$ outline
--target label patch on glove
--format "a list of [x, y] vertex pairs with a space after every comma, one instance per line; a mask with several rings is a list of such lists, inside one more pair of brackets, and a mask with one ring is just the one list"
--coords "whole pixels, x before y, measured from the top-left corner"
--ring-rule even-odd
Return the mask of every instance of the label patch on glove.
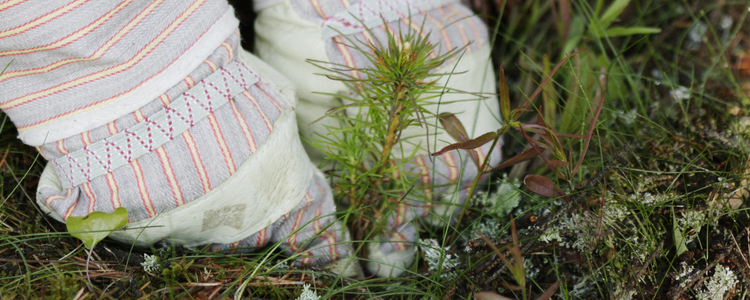
[[225, 206], [217, 209], [208, 210], [204, 212], [202, 227], [202, 232], [222, 226], [227, 226], [239, 230], [243, 227], [243, 222], [247, 206], [245, 203]]

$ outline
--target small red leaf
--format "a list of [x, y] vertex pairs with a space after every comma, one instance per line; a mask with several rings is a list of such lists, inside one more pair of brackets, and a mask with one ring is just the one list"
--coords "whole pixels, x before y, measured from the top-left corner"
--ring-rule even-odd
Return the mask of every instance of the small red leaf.
[[543, 294], [536, 298], [536, 300], [546, 300], [551, 298], [555, 293], [559, 287], [560, 285], [560, 281], [558, 281], [556, 282], [547, 288]]
[[451, 144], [445, 147], [437, 152], [431, 154], [432, 156], [436, 156], [441, 155], [446, 152], [457, 149], [474, 149], [479, 147], [497, 138], [498, 134], [495, 132], [488, 132], [474, 139], [462, 142]]
[[554, 182], [548, 178], [538, 175], [531, 174], [526, 176], [524, 180], [525, 186], [531, 191], [537, 194], [547, 197], [554, 197]]
[[470, 139], [464, 127], [458, 118], [456, 118], [454, 114], [450, 113], [442, 113], [438, 116], [442, 126], [450, 136], [459, 142], [464, 142], [470, 140]]
[[537, 113], [537, 123], [542, 126], [549, 128], [545, 122], [544, 121], [540, 113]]
[[551, 145], [545, 144], [544, 142], [533, 139], [528, 140], [536, 146], [543, 149], [544, 150], [549, 150], [550, 152], [554, 150]]
[[513, 157], [506, 160], [499, 165], [492, 169], [495, 170], [504, 168], [533, 158], [537, 156], [538, 152], [533, 148], [528, 148], [521, 153]]
[[[561, 137], [576, 138], [580, 139], [584, 139], [588, 136], [572, 134], [560, 133], [556, 133], [557, 135]], [[597, 137], [595, 134], [593, 137]]]
[[569, 163], [565, 161], [557, 160], [550, 160], [549, 163], [551, 166], [558, 167], [565, 167], [569, 165]]
[[561, 200], [568, 202], [570, 201], [568, 197], [559, 189], [555, 187], [555, 183], [550, 179], [543, 176], [531, 174], [532, 175], [527, 175], [524, 179], [525, 186], [531, 191], [537, 194], [547, 197], [554, 198], [561, 197]]

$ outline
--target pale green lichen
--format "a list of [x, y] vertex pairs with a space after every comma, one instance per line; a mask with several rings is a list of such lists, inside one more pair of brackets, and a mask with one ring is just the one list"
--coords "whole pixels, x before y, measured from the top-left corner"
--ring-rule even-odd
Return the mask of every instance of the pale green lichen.
[[674, 193], [657, 194], [653, 194], [649, 192], [646, 192], [641, 195], [634, 194], [630, 196], [632, 200], [638, 201], [647, 206], [652, 206], [660, 204], [669, 200], [675, 197]]
[[738, 282], [735, 274], [729, 267], [725, 267], [719, 264], [717, 264], [715, 268], [715, 273], [704, 285], [705, 289], [700, 290], [696, 295], [696, 299], [701, 300], [721, 300], [725, 298], [726, 293], [730, 291]]
[[610, 222], [614, 223], [621, 222], [631, 214], [627, 207], [615, 201], [611, 198], [608, 198], [603, 207], [603, 214], [606, 219]]
[[444, 248], [440, 247], [435, 239], [419, 239], [418, 244], [424, 255], [425, 262], [426, 262], [431, 273], [439, 272], [442, 279], [453, 279], [456, 275], [455, 271], [446, 272], [457, 266], [458, 262], [456, 256], [446, 253], [449, 247]]
[[521, 191], [518, 189], [522, 182], [518, 181], [513, 181], [501, 180], [497, 182], [497, 189], [495, 192], [488, 194], [482, 194], [476, 198], [477, 203], [487, 207], [489, 207], [489, 212], [497, 216], [506, 216], [519, 204], [521, 197]]
[[685, 287], [687, 283], [689, 278], [696, 272], [695, 268], [691, 265], [688, 265], [685, 261], [681, 262], [681, 267], [679, 273], [674, 276], [674, 281], [678, 283], [680, 288], [684, 288]]
[[621, 300], [632, 300], [637, 293], [637, 291], [633, 289], [624, 289], [623, 291], [623, 287], [619, 286], [617, 286], [614, 291], [612, 295], [612, 299]]
[[320, 298], [315, 291], [310, 289], [310, 285], [308, 284], [304, 284], [303, 286], [303, 290], [302, 292], [296, 300], [319, 300]]
[[146, 272], [151, 273], [157, 273], [159, 270], [159, 261], [158, 256], [154, 255], [144, 254], [144, 262], [141, 263], [141, 265]]
[[682, 217], [677, 219], [678, 227], [686, 231], [684, 236], [685, 240], [685, 245], [691, 242], [697, 237], [701, 230], [701, 227], [705, 224], [706, 218], [705, 211], [687, 211], [682, 213]]
[[510, 213], [519, 205], [521, 198], [520, 181], [509, 181], [503, 179], [496, 182], [497, 189], [491, 193], [479, 192], [472, 198], [471, 202], [476, 204], [487, 212], [487, 217], [480, 218], [477, 222], [472, 223], [470, 233], [470, 239], [476, 239], [480, 238], [477, 231], [487, 236], [497, 236], [501, 234], [504, 226], [509, 219]]

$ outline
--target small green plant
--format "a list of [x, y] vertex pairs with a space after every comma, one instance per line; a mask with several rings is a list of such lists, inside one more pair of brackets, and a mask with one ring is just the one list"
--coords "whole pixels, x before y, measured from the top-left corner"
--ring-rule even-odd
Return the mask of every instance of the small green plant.
[[[417, 200], [420, 196], [409, 193], [416, 179], [405, 176], [404, 165], [416, 153], [403, 153], [403, 146], [410, 137], [401, 136], [405, 129], [411, 126], [421, 126], [429, 133], [429, 120], [435, 120], [436, 116], [423, 107], [437, 100], [445, 89], [435, 84], [438, 79], [449, 74], [435, 74], [433, 71], [457, 55], [461, 49], [456, 49], [432, 58], [435, 46], [429, 42], [429, 34], [423, 35], [411, 29], [405, 33], [399, 32], [398, 37], [388, 32], [387, 41], [353, 47], [370, 61], [373, 67], [353, 69], [344, 66], [315, 61], [310, 62], [336, 75], [328, 77], [345, 83], [355, 95], [343, 99], [351, 103], [331, 110], [323, 117], [332, 117], [339, 121], [340, 127], [328, 128], [330, 134], [319, 137], [315, 143], [317, 147], [328, 155], [328, 163], [336, 165], [334, 189], [338, 194], [339, 203], [347, 205], [355, 217], [349, 219], [348, 224], [356, 241], [362, 241], [383, 231], [385, 217], [402, 201], [409, 197]], [[351, 76], [352, 71], [362, 74], [362, 80]], [[426, 145], [418, 145], [417, 149]]]
[[[501, 113], [503, 120], [502, 127], [494, 132], [488, 132], [474, 139], [456, 137], [457, 133], [451, 133], [459, 142], [447, 146], [431, 155], [436, 156], [455, 149], [474, 149], [492, 141], [492, 147], [496, 146], [500, 138], [511, 129], [516, 129], [521, 132], [531, 147], [519, 154], [506, 160], [492, 169], [487, 168], [487, 160], [481, 166], [477, 163], [480, 172], [487, 173], [523, 162], [539, 156], [544, 160], [545, 164], [561, 178], [570, 182], [578, 171], [583, 161], [604, 101], [604, 94], [600, 90], [600, 102], [588, 132], [588, 136], [558, 133], [551, 126], [547, 124], [538, 112], [537, 117], [537, 124], [527, 124], [520, 121], [523, 114], [529, 111], [528, 108], [534, 101], [547, 87], [553, 76], [567, 60], [583, 51], [579, 50], [566, 57], [551, 70], [532, 95], [520, 106], [512, 109], [508, 86], [502, 66], [499, 71], [499, 97]], [[554, 182], [545, 177], [531, 174], [525, 177], [526, 187], [536, 193], [550, 197], [560, 197], [565, 196]], [[567, 153], [560, 141], [560, 137], [582, 138], [586, 140], [584, 147], [577, 163], [573, 166], [571, 162], [572, 158], [572, 152]], [[473, 195], [481, 177], [477, 176], [474, 181], [469, 192], [469, 198]], [[555, 160], [549, 160], [542, 154], [545, 150], [550, 151]], [[532, 132], [539, 136], [540, 140], [531, 138], [526, 132]], [[466, 212], [466, 205], [458, 220], [459, 226]], [[445, 121], [444, 125], [450, 133], [452, 128], [463, 128], [458, 126], [447, 126]]]
[[81, 285], [75, 275], [60, 273], [50, 277], [49, 281], [51, 292], [51, 296], [57, 299], [73, 299], [79, 291]]
[[184, 258], [171, 262], [168, 267], [164, 268], [161, 272], [161, 274], [165, 279], [172, 280], [187, 280], [188, 282], [192, 282], [196, 281], [193, 274], [188, 271], [193, 264], [195, 260]]

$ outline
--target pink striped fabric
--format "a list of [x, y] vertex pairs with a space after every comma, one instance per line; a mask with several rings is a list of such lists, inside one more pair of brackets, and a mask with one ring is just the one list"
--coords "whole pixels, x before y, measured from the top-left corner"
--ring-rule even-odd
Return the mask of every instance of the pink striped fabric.
[[[0, 64], [8, 67], [0, 77], [0, 107], [11, 119], [23, 136], [25, 130], [35, 127], [42, 128], [60, 120], [69, 120], [77, 114], [101, 107], [114, 106], [95, 120], [80, 120], [70, 123], [71, 128], [83, 124], [91, 129], [77, 131], [64, 138], [56, 139], [43, 135], [31, 138], [47, 142], [36, 146], [47, 160], [57, 159], [130, 128], [149, 117], [195, 84], [233, 59], [239, 36], [231, 26], [214, 45], [207, 45], [204, 35], [217, 27], [228, 13], [233, 19], [231, 7], [224, 0], [204, 0], [104, 1], [90, 0], [68, 1], [46, 1], [12, 1], [0, 6]], [[235, 129], [264, 113], [273, 118], [280, 112], [260, 83], [249, 90], [250, 95], [261, 97], [262, 104], [243, 101], [213, 112], [210, 117], [214, 122], [200, 121], [177, 140], [162, 146], [125, 166], [85, 182], [69, 185], [62, 191], [41, 190], [39, 195], [48, 206], [63, 217], [84, 215], [92, 211], [111, 211], [120, 206], [129, 208], [131, 221], [147, 218], [195, 199], [210, 189], [197, 190], [187, 186], [216, 186], [226, 179], [231, 169], [251, 154], [246, 144], [228, 140], [222, 147], [211, 147], [228, 135], [246, 136], [245, 132]], [[117, 100], [129, 96], [154, 81], [174, 81], [152, 98], [132, 110], [113, 104]], [[175, 63], [187, 53], [197, 54], [193, 48], [210, 47], [192, 69], [174, 73]], [[263, 139], [270, 131], [265, 126], [253, 130], [251, 139]], [[214, 166], [213, 157], [233, 158], [219, 167]], [[174, 157], [193, 158], [185, 161]], [[61, 182], [69, 182], [63, 176]]]
[[[0, 10], [0, 64], [9, 66], [0, 79], [0, 109], [6, 112], [24, 137], [24, 132], [34, 129], [45, 129], [54, 123], [113, 103], [141, 91], [137, 90], [153, 79], [173, 81], [167, 88], [184, 78], [191, 70], [176, 71], [178, 60], [196, 46], [202, 46], [204, 35], [227, 14], [232, 14], [231, 8], [224, 0], [197, 0], [183, 1], [165, 0], [143, 1], [124, 0], [118, 1], [87, 0], [83, 1], [52, 0], [38, 1], [19, 1]], [[218, 46], [234, 29], [225, 25], [223, 36], [213, 47]], [[107, 117], [100, 119], [102, 126]], [[114, 119], [128, 112], [121, 112]], [[203, 55], [209, 56], [212, 50]]]
[[[88, 130], [81, 134], [85, 147], [52, 160], [59, 176], [67, 179], [67, 187], [72, 187], [108, 173], [160, 147], [177, 137], [197, 122], [207, 117], [211, 123], [231, 173], [236, 172], [236, 168], [227, 148], [224, 135], [220, 130], [215, 117], [211, 113], [231, 101], [234, 97], [260, 81], [260, 77], [237, 60], [217, 70], [198, 83], [173, 101], [165, 104], [162, 109], [148, 117], [138, 113], [138, 123], [122, 131], [108, 130], [112, 135], [92, 143]], [[164, 98], [160, 97], [160, 102], [164, 103]]]
[[[237, 167], [249, 157], [272, 131], [274, 122], [288, 105], [279, 94], [270, 89], [261, 81], [249, 87], [233, 99], [230, 104], [219, 107], [203, 119], [194, 123], [192, 127], [151, 152], [131, 161], [128, 166], [115, 169], [105, 176], [95, 177], [85, 184], [74, 187], [70, 197], [61, 198], [58, 191], [40, 190], [41, 195], [54, 211], [65, 212], [62, 216], [66, 218], [71, 215], [82, 216], [94, 211], [111, 211], [120, 206], [128, 207], [131, 222], [152, 217], [159, 213], [173, 209], [180, 205], [191, 202], [219, 185], [236, 171]], [[144, 107], [111, 123], [66, 139], [42, 145], [41, 151], [45, 158], [53, 160], [91, 144], [112, 136], [145, 120], [165, 107], [165, 102], [178, 97], [206, 77], [231, 61], [240, 38], [234, 33], [218, 50], [179, 84]], [[62, 174], [62, 169], [58, 168], [58, 175]], [[67, 182], [67, 178], [62, 177], [62, 182]], [[86, 186], [81, 193], [80, 186]]]
[[[237, 54], [240, 38], [232, 9], [224, 0], [155, 0], [149, 1], [57, 0], [0, 1], [0, 64], [9, 68], [0, 77], [0, 107], [13, 121], [25, 142], [35, 146], [54, 166], [60, 181], [43, 185], [37, 191], [38, 203], [64, 220], [71, 216], [83, 216], [94, 211], [110, 212], [119, 207], [127, 207], [130, 222], [149, 219], [200, 199], [221, 186], [250, 158], [264, 146], [282, 115], [290, 116], [292, 103], [264, 81], [264, 76], [244, 65]], [[335, 244], [341, 239], [342, 227], [331, 215], [335, 210], [328, 185], [323, 178], [313, 177], [305, 199], [277, 199], [284, 203], [300, 200], [299, 206], [271, 226], [235, 243], [214, 246], [216, 250], [253, 245], [260, 246], [290, 235], [285, 245], [290, 253], [300, 253], [299, 262], [325, 264], [349, 254], [346, 248]], [[278, 162], [279, 170], [266, 170], [272, 175], [284, 174], [284, 162]], [[254, 195], [246, 195], [248, 203], [253, 203]], [[260, 220], [239, 220], [255, 224]], [[115, 155], [120, 163], [112, 163]], [[276, 203], [263, 203], [271, 207]]]

